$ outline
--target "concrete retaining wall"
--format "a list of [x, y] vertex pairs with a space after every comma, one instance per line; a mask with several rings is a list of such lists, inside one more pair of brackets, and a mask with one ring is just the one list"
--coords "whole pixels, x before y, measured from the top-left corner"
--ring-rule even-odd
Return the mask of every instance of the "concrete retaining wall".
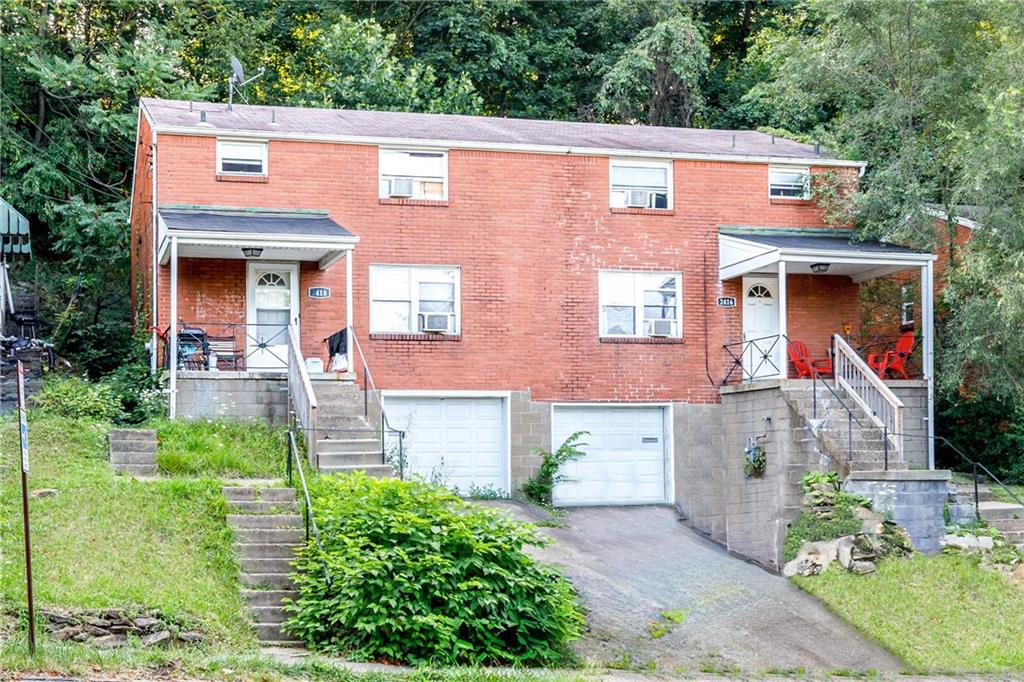
[[874, 509], [888, 516], [899, 525], [907, 530], [916, 548], [923, 553], [934, 553], [941, 550], [940, 540], [945, 531], [944, 506], [948, 499], [948, 490], [951, 472], [940, 471], [875, 471], [851, 472], [844, 487], [847, 492], [859, 494], [872, 500]]
[[177, 411], [180, 418], [215, 418], [262, 419], [273, 424], [283, 424], [287, 422], [288, 409], [287, 380], [284, 375], [254, 372], [187, 372], [178, 373]]

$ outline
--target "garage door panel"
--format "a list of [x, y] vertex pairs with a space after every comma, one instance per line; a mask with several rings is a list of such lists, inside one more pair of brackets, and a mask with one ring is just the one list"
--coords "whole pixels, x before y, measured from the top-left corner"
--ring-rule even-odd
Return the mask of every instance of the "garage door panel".
[[665, 411], [659, 407], [617, 407], [609, 406], [565, 407], [557, 406], [554, 411], [553, 433], [556, 445], [578, 430], [589, 431], [589, 435], [583, 437], [585, 456], [564, 466], [562, 470], [565, 480], [557, 485], [554, 494], [554, 503], [563, 505], [664, 503], [667, 499], [666, 448], [664, 435]]
[[466, 494], [471, 487], [490, 488], [506, 492], [506, 433], [504, 401], [500, 398], [386, 397], [385, 406], [390, 423], [407, 432], [405, 441], [408, 449], [409, 473], [434, 480], [439, 479], [446, 485]]

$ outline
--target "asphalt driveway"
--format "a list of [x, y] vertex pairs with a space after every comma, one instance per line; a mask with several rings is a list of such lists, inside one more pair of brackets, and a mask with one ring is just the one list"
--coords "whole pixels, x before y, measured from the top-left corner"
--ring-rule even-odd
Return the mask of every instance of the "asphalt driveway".
[[[674, 510], [666, 507], [577, 508], [553, 521], [562, 525], [540, 529], [556, 541], [549, 547], [535, 551], [537, 557], [560, 566], [578, 590], [587, 612], [589, 630], [578, 646], [579, 653], [596, 665], [654, 666], [657, 671], [694, 673], [739, 668], [748, 675], [775, 669], [899, 671], [901, 662], [877, 645], [870, 642], [785, 579], [735, 557], [680, 522]], [[525, 520], [541, 521], [536, 508], [509, 502], [489, 502]]]

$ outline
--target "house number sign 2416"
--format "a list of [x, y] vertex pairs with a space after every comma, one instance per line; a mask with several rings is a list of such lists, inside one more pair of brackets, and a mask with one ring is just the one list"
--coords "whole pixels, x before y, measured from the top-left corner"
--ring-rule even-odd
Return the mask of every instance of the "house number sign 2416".
[[308, 287], [308, 296], [312, 299], [326, 299], [331, 297], [331, 289], [328, 287]]
[[717, 297], [717, 303], [718, 307], [728, 308], [732, 308], [736, 307], [736, 297]]

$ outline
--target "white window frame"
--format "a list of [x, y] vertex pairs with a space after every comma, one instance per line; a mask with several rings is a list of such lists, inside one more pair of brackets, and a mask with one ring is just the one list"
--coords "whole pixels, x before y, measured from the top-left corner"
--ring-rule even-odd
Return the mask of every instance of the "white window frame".
[[[442, 158], [442, 194], [441, 201], [447, 201], [449, 194], [449, 150], [433, 148], [411, 148], [379, 147], [378, 156], [378, 194], [381, 199], [392, 199], [391, 193], [384, 190], [385, 175], [383, 171], [385, 155], [397, 153], [413, 154], [418, 153], [440, 154]], [[418, 176], [410, 174], [406, 176], [392, 176], [396, 177], [408, 177], [413, 179], [415, 188], [417, 180], [421, 181], [425, 178], [434, 176]], [[414, 195], [410, 198], [414, 200], [438, 200], [431, 197], [417, 196], [414, 190]]]
[[[370, 310], [370, 334], [431, 334], [436, 333], [456, 336], [461, 334], [461, 267], [456, 265], [416, 265], [394, 264], [371, 264], [368, 283]], [[374, 302], [378, 300], [385, 301], [392, 301], [400, 299], [375, 299], [372, 284], [374, 270], [407, 271], [409, 279], [410, 326], [405, 332], [386, 329], [379, 329], [375, 326], [374, 313]], [[430, 271], [454, 271], [454, 298], [452, 327], [446, 332], [430, 332], [420, 331], [420, 317], [423, 313], [420, 309], [419, 287], [420, 283], [441, 282], [429, 278]]]
[[[598, 271], [598, 330], [600, 338], [683, 338], [683, 295], [682, 288], [683, 280], [681, 272], [636, 270], [621, 270], [606, 269]], [[645, 279], [661, 278], [674, 277], [676, 281], [676, 313], [673, 333], [666, 337], [654, 336], [648, 333], [644, 309], [644, 291], [653, 290], [645, 285]], [[605, 298], [601, 278], [609, 275], [614, 276], [633, 276], [633, 282], [634, 334], [611, 334], [606, 331], [605, 305], [621, 305], [616, 303], [608, 303]]]
[[[809, 200], [811, 197], [811, 175], [809, 166], [777, 165], [769, 165], [768, 174], [768, 193], [770, 199], [780, 199]], [[777, 195], [772, 192], [776, 187], [786, 189], [793, 189], [797, 185], [790, 183], [781, 183], [776, 181], [774, 176], [778, 173], [801, 173], [805, 178], [802, 189], [802, 193], [798, 196], [782, 195]]]
[[[216, 141], [216, 171], [218, 175], [262, 176], [268, 175], [268, 150], [269, 144], [267, 140], [262, 141], [242, 140], [226, 138], [218, 138]], [[223, 170], [223, 163], [224, 159], [223, 148], [223, 144], [235, 144], [254, 147], [258, 146], [261, 150], [261, 164], [262, 170], [258, 173], [243, 171], [227, 171]]]
[[609, 207], [614, 208], [626, 208], [625, 204], [621, 206], [616, 205], [613, 199], [615, 192], [629, 190], [616, 189], [613, 180], [615, 166], [666, 169], [666, 186], [667, 206], [663, 208], [648, 207], [648, 210], [672, 210], [674, 206], [674, 191], [673, 164], [671, 160], [666, 161], [620, 157], [610, 157], [609, 162]]
[[915, 324], [915, 320], [914, 316], [915, 306], [914, 293], [912, 285], [908, 284], [903, 284], [900, 288], [900, 320], [901, 326], [910, 326]]

